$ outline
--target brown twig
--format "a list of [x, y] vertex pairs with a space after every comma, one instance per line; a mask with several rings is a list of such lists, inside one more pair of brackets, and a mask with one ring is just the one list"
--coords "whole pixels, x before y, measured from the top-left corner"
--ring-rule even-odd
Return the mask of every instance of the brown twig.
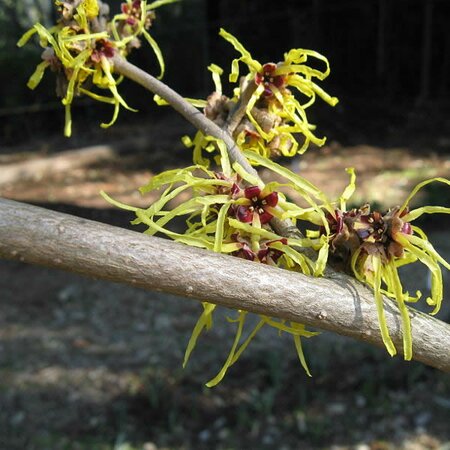
[[[373, 293], [355, 280], [343, 274], [336, 275], [331, 278], [313, 278], [297, 273], [195, 248], [158, 238], [0, 198], [0, 257], [66, 270], [89, 276], [179, 295], [264, 315], [301, 323], [351, 337], [383, 348]], [[410, 308], [413, 343], [413, 359], [450, 373], [450, 325]], [[401, 317], [395, 301], [384, 298], [386, 321], [395, 345], [401, 354], [402, 348]]]

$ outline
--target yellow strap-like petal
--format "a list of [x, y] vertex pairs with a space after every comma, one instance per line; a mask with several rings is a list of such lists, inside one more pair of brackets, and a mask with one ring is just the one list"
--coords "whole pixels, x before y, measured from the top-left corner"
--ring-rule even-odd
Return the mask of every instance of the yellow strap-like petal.
[[158, 61], [160, 68], [160, 75], [156, 78], [161, 79], [164, 77], [165, 67], [164, 59], [162, 53], [162, 52], [159, 46], [152, 36], [144, 29], [143, 28], [142, 33], [149, 44], [153, 50]]
[[208, 69], [212, 74], [213, 81], [215, 86], [215, 91], [220, 94], [222, 94], [222, 89], [221, 78], [220, 78], [223, 73], [223, 69], [218, 66], [219, 65], [213, 64], [208, 65]]
[[169, 4], [175, 3], [181, 1], [179, 0], [157, 0], [147, 5], [146, 6], [145, 8], [147, 11], [156, 9], [162, 6]]
[[299, 335], [294, 335], [293, 337], [298, 356], [302, 366], [309, 377], [312, 377], [311, 373], [308, 367], [301, 343], [301, 339]]
[[384, 305], [383, 298], [381, 292], [382, 264], [380, 258], [377, 256], [372, 256], [371, 259], [373, 267], [374, 273], [373, 287], [376, 307], [377, 309], [379, 323], [382, 339], [388, 352], [393, 357], [397, 352], [389, 333], [387, 326], [384, 310]]
[[19, 40], [16, 45], [19, 47], [21, 47], [25, 45], [29, 40], [37, 31], [38, 30], [34, 27], [33, 27], [23, 34]]
[[356, 176], [354, 168], [347, 168], [346, 171], [350, 176], [350, 180], [349, 183], [344, 190], [339, 200], [340, 204], [340, 209], [343, 211], [347, 210], [346, 209], [346, 202], [350, 199], [354, 192], [356, 187]]
[[235, 353], [241, 337], [246, 316], [247, 312], [245, 311], [239, 311], [238, 325], [234, 341], [232, 347], [226, 360], [222, 368], [216, 376], [205, 385], [208, 387], [213, 387], [217, 385], [221, 381], [225, 375], [229, 367], [233, 364], [233, 360], [235, 360]]
[[36, 88], [37, 86], [41, 81], [43, 76], [46, 69], [50, 64], [48, 61], [43, 61], [36, 67], [35, 71], [30, 77], [27, 83], [27, 86], [32, 90]]
[[402, 333], [403, 343], [404, 359], [408, 361], [412, 359], [412, 341], [411, 324], [408, 309], [405, 304], [403, 289], [395, 264], [391, 261], [386, 266], [387, 272], [389, 276], [390, 283], [389, 287], [393, 290], [402, 318]]
[[406, 209], [406, 208], [409, 204], [412, 198], [416, 195], [418, 191], [427, 185], [436, 181], [436, 182], [440, 182], [445, 184], [450, 185], [450, 180], [444, 179], [446, 178], [437, 177], [435, 178], [429, 179], [424, 181], [420, 183], [414, 188], [401, 207], [399, 211], [401, 212]]
[[190, 338], [185, 352], [183, 364], [183, 368], [185, 367], [190, 357], [190, 356], [196, 345], [198, 338], [203, 330], [211, 328], [212, 324], [212, 314], [217, 305], [206, 302], [202, 302], [203, 311], [196, 324], [193, 330]]

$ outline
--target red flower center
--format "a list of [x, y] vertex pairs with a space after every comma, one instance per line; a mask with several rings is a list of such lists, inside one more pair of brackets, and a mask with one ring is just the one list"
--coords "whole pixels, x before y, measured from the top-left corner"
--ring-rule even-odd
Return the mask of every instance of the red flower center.
[[275, 207], [278, 202], [278, 196], [277, 192], [272, 192], [268, 194], [264, 195], [258, 186], [252, 186], [244, 189], [244, 196], [248, 201], [244, 204], [237, 207], [235, 211], [237, 219], [245, 223], [252, 222], [255, 214], [259, 215], [259, 220], [261, 224], [269, 223], [273, 216], [270, 211], [270, 208]]
[[122, 13], [127, 15], [126, 23], [130, 25], [135, 25], [139, 19], [140, 19], [142, 10], [141, 7], [141, 0], [132, 0], [134, 1], [130, 4], [126, 3], [122, 3], [121, 5], [121, 9]]
[[264, 85], [265, 88], [264, 93], [265, 96], [269, 96], [273, 95], [272, 88], [275, 87], [279, 89], [285, 85], [286, 79], [285, 75], [274, 75], [277, 68], [277, 65], [273, 63], [268, 63], [263, 66], [262, 71], [255, 74], [255, 83], [258, 85]]
[[102, 56], [104, 56], [108, 58], [112, 58], [113, 57], [115, 52], [115, 48], [111, 42], [107, 40], [103, 39], [100, 39], [96, 41], [94, 50], [92, 52], [91, 56], [91, 60], [96, 63], [100, 62]]

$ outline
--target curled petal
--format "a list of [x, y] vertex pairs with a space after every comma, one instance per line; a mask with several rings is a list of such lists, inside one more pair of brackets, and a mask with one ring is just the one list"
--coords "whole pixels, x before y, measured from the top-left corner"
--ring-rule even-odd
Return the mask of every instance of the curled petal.
[[[445, 184], [450, 185], [450, 180], [445, 179], [440, 177], [430, 179], [426, 180], [418, 184], [412, 191], [398, 211], [401, 213], [408, 207], [411, 200], [417, 193], [420, 190], [427, 185], [433, 182], [440, 182]], [[441, 211], [435, 210], [437, 211], [431, 210], [436, 207], [430, 207], [429, 206], [430, 210], [428, 211], [424, 208], [423, 211], [420, 207], [417, 211], [421, 210], [420, 214], [414, 215], [414, 210], [404, 216], [404, 220], [408, 221], [412, 220], [410, 216], [418, 217], [421, 213], [425, 212], [430, 212], [430, 213], [437, 212], [449, 212], [447, 211]]]
[[350, 176], [350, 180], [343, 193], [340, 198], [340, 209], [345, 211], [346, 207], [346, 203], [354, 193], [356, 186], [356, 176], [354, 168], [347, 168], [346, 171]]

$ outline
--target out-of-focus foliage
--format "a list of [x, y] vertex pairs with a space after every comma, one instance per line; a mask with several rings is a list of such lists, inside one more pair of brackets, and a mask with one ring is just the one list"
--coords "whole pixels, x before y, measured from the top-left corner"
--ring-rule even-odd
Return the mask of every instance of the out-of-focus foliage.
[[12, 0], [0, 0], [0, 18], [8, 20], [9, 19], [14, 18], [18, 24], [20, 24], [23, 29], [28, 27], [37, 21], [44, 23], [51, 23], [53, 12], [52, 3], [47, 0], [20, 0], [16, 1]]

